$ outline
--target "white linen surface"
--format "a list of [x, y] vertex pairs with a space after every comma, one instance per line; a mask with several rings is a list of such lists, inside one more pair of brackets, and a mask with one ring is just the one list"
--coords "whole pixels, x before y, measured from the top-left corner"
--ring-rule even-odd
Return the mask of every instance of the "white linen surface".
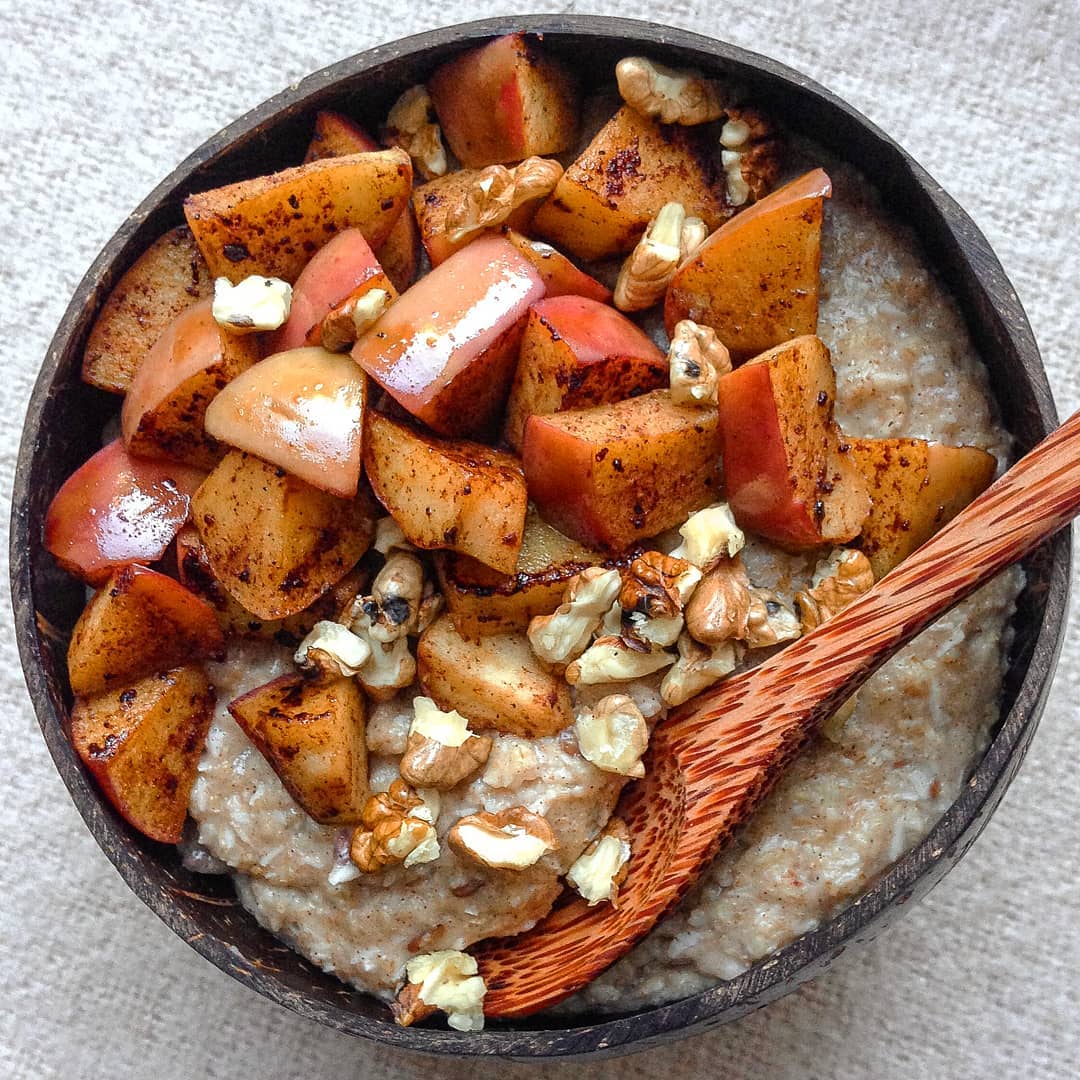
[[[281, 0], [272, 5], [207, 0], [88, 3], [83, 0], [0, 0], [2, 162], [0, 301], [4, 366], [0, 460], [4, 527], [24, 406], [50, 335], [82, 273], [128, 212], [173, 165], [225, 123], [310, 71], [395, 36], [497, 13], [462, 1], [411, 5]], [[1080, 683], [1080, 619], [1075, 606], [1056, 686], [1027, 762], [990, 826], [963, 864], [899, 925], [798, 993], [724, 1030], [624, 1060], [589, 1066], [589, 1076], [862, 1077], [1075, 1077], [1080, 1059], [1080, 894], [1076, 886]], [[1080, 263], [1078, 255], [1080, 136], [1080, 13], [1074, 0], [872, 3], [855, 0], [765, 0], [753, 6], [677, 0], [665, 9], [637, 0], [586, 5], [572, 2], [563, 10], [655, 19], [723, 38], [786, 62], [835, 90], [903, 143], [970, 212], [995, 248], [1029, 312], [1063, 415], [1080, 407]], [[13, 1078], [362, 1076], [394, 1078], [523, 1075], [515, 1065], [439, 1062], [361, 1043], [295, 1017], [219, 973], [169, 932], [121, 883], [79, 819], [45, 751], [25, 690], [11, 632], [3, 634], [0, 700], [6, 730], [0, 822], [4, 1004], [0, 1011], [0, 1075]], [[537, 1072], [553, 1076], [581, 1066], [545, 1065]]]

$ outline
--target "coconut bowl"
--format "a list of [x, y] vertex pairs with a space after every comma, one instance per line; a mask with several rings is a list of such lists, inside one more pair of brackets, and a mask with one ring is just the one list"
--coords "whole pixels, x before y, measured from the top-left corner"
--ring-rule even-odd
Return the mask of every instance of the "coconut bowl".
[[668, 1005], [622, 1015], [539, 1016], [511, 1024], [494, 1023], [478, 1035], [430, 1027], [396, 1028], [385, 1005], [317, 969], [261, 928], [236, 902], [228, 878], [193, 874], [183, 867], [176, 850], [140, 836], [119, 817], [94, 784], [63, 734], [71, 700], [64, 663], [68, 636], [85, 598], [83, 587], [61, 571], [41, 546], [46, 507], [66, 477], [98, 447], [102, 428], [117, 400], [80, 382], [79, 371], [87, 334], [112, 286], [153, 239], [182, 220], [181, 202], [188, 193], [293, 165], [302, 158], [316, 110], [339, 109], [374, 127], [403, 89], [425, 79], [436, 65], [464, 49], [514, 29], [543, 34], [546, 47], [569, 58], [589, 56], [588, 70], [603, 78], [620, 56], [638, 53], [739, 81], [763, 107], [860, 169], [880, 191], [890, 212], [913, 226], [930, 263], [949, 283], [988, 371], [1003, 423], [1023, 453], [1058, 423], [1039, 353], [1020, 302], [988, 244], [967, 215], [901, 147], [838, 97], [788, 67], [710, 38], [650, 23], [588, 16], [496, 18], [424, 33], [343, 60], [281, 92], [208, 140], [151, 192], [103, 249], [79, 285], [49, 347], [30, 402], [17, 466], [11, 535], [11, 576], [16, 628], [27, 684], [51, 755], [91, 833], [131, 889], [180, 937], [229, 976], [298, 1013], [340, 1031], [395, 1046], [432, 1053], [533, 1059], [572, 1055], [606, 1056], [656, 1045], [724, 1024], [774, 1000], [822, 972], [852, 946], [872, 939], [942, 878], [976, 840], [1020, 766], [1043, 708], [1063, 635], [1071, 549], [1067, 530], [1024, 563], [1028, 582], [1018, 604], [1000, 717], [990, 745], [957, 799], [923, 842], [896, 861], [874, 885], [840, 914], [729, 982]]

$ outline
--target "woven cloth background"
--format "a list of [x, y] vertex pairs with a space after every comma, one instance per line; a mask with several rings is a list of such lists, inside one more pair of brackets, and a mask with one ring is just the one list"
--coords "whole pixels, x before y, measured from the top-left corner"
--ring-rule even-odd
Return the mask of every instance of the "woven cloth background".
[[[4, 372], [0, 398], [0, 490], [6, 527], [18, 432], [41, 355], [81, 274], [127, 213], [176, 162], [228, 121], [311, 70], [399, 35], [497, 13], [461, 0], [409, 5], [373, 0], [361, 5], [322, 0], [186, 1], [0, 0], [0, 244], [0, 334]], [[860, 1077], [1064, 1077], [1077, 1075], [1080, 1044], [1080, 893], [1076, 888], [1080, 677], [1080, 622], [1076, 608], [1053, 695], [1025, 767], [980, 842], [944, 883], [897, 927], [795, 995], [724, 1030], [590, 1070], [589, 1076]], [[663, 9], [642, 1], [571, 3], [564, 10], [656, 19], [730, 40], [793, 65], [835, 90], [903, 143], [970, 212], [995, 247], [1028, 310], [1063, 414], [1080, 407], [1080, 265], [1077, 240], [1080, 127], [1080, 13], [1074, 0], [909, 0], [905, 4], [844, 0], [759, 0], [758, 5], [714, 5], [701, 0], [674, 0]], [[0, 951], [4, 992], [0, 1016], [0, 1076], [19, 1078], [310, 1076], [417, 1077], [435, 1067], [445, 1077], [522, 1075], [520, 1065], [438, 1062], [360, 1043], [297, 1018], [229, 980], [186, 947], [128, 892], [85, 830], [47, 756], [21, 679], [5, 594], [0, 693], [5, 745], [0, 758]], [[581, 1066], [545, 1065], [537, 1072], [553, 1076]]]

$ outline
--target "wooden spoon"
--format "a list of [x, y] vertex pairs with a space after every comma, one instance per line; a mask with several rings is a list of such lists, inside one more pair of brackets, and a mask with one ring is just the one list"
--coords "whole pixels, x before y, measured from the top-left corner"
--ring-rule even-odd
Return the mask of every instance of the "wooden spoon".
[[483, 1010], [488, 1017], [522, 1017], [554, 1004], [574, 993], [627, 952], [688, 891], [731, 833], [756, 809], [791, 760], [828, 716], [919, 631], [1062, 527], [1080, 511], [1080, 411], [1021, 460], [932, 539], [838, 615], [755, 668], [722, 682], [671, 714], [653, 734], [645, 778], [626, 789], [618, 812], [628, 824], [633, 843], [628, 875], [618, 892], [618, 908], [606, 903], [590, 908], [580, 897], [556, 909], [527, 934], [479, 943], [473, 950], [488, 988]]

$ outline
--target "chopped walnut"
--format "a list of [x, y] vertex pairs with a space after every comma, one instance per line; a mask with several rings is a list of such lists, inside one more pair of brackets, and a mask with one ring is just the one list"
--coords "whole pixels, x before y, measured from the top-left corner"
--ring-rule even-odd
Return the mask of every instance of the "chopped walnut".
[[662, 699], [669, 707], [680, 705], [732, 672], [741, 658], [741, 647], [731, 640], [726, 640], [715, 646], [706, 646], [698, 643], [687, 633], [681, 636], [678, 642], [679, 659], [666, 674], [660, 689]]
[[670, 391], [672, 403], [679, 406], [717, 405], [719, 379], [733, 370], [729, 351], [719, 340], [714, 330], [689, 320], [681, 320], [674, 327], [668, 353]]
[[414, 786], [442, 791], [451, 789], [482, 766], [487, 761], [492, 745], [491, 737], [474, 735], [469, 729], [467, 719], [456, 711], [443, 712], [430, 697], [416, 697], [413, 703], [414, 713], [404, 753], [399, 766], [402, 777]]
[[374, 579], [371, 596], [363, 601], [363, 607], [371, 622], [371, 635], [374, 640], [387, 644], [416, 631], [419, 617], [419, 610], [424, 591], [424, 572], [422, 563], [415, 555], [402, 551], [394, 551], [387, 556], [386, 563]]
[[639, 778], [645, 775], [644, 767], [640, 759], [648, 747], [649, 729], [639, 708], [628, 695], [614, 693], [603, 698], [590, 710], [583, 710], [577, 718], [575, 726], [579, 749], [583, 757], [602, 771]]
[[772, 591], [751, 586], [750, 593], [750, 608], [747, 616], [746, 643], [750, 649], [767, 647], [799, 638], [802, 632], [798, 616]]
[[681, 263], [694, 256], [709, 235], [709, 229], [704, 220], [696, 216], [687, 216], [684, 220], [679, 241]]
[[396, 521], [391, 516], [386, 516], [379, 519], [376, 523], [375, 537], [372, 546], [374, 550], [385, 557], [393, 550], [416, 552], [415, 546], [407, 540], [404, 533]]
[[873, 572], [869, 561], [863, 553], [854, 549], [838, 549], [816, 567], [812, 588], [796, 593], [796, 603], [801, 615], [803, 633], [809, 632], [848, 606], [851, 602], [871, 588], [874, 583]]
[[727, 119], [721, 131], [721, 163], [725, 173], [728, 199], [731, 206], [740, 206], [750, 201], [757, 201], [771, 190], [778, 177], [779, 165], [775, 134], [772, 124], [760, 113], [753, 109], [727, 107]]
[[687, 217], [681, 203], [672, 202], [663, 206], [649, 224], [635, 248], [623, 262], [614, 291], [614, 304], [620, 310], [630, 312], [645, 310], [661, 300], [678, 266], [698, 249], [708, 234], [706, 224], [698, 217]]
[[251, 275], [234, 286], [225, 276], [215, 280], [211, 315], [218, 324], [237, 335], [278, 329], [289, 317], [292, 300], [292, 286], [279, 278]]
[[640, 613], [652, 618], [677, 616], [701, 579], [701, 573], [685, 559], [669, 556], [656, 551], [648, 551], [633, 560], [623, 578], [619, 601], [624, 611]]
[[674, 656], [633, 637], [605, 635], [597, 638], [591, 646], [566, 668], [565, 677], [570, 685], [629, 681], [647, 676], [674, 662]]
[[371, 650], [369, 643], [339, 623], [324, 620], [316, 623], [301, 643], [294, 656], [294, 662], [307, 674], [323, 681], [356, 676], [370, 658]]
[[579, 656], [588, 646], [593, 634], [617, 597], [621, 587], [621, 579], [618, 570], [589, 567], [573, 578], [564, 594], [563, 602], [552, 615], [533, 617], [528, 628], [528, 637], [534, 653], [545, 662], [558, 665], [565, 664]]
[[554, 833], [545, 819], [522, 806], [515, 806], [497, 813], [483, 812], [465, 816], [457, 821], [447, 835], [448, 845], [460, 856], [488, 868], [521, 870], [532, 866], [545, 854], [556, 849], [558, 844]]
[[617, 908], [617, 898], [618, 888], [626, 878], [631, 851], [629, 831], [624, 821], [617, 817], [611, 817], [605, 827], [567, 871], [566, 880], [587, 902], [590, 907], [605, 901]]
[[378, 320], [390, 302], [390, 294], [384, 289], [370, 289], [350, 298], [330, 311], [321, 322], [320, 343], [323, 348], [332, 352], [345, 352], [351, 349], [357, 340]]
[[515, 210], [526, 203], [546, 197], [553, 191], [563, 172], [562, 166], [554, 160], [530, 156], [512, 169], [502, 165], [492, 165], [483, 169], [465, 192], [463, 202], [448, 212], [445, 224], [448, 239], [455, 244], [462, 243], [477, 233], [504, 223]]
[[446, 1012], [448, 1026], [459, 1031], [481, 1031], [484, 1025], [483, 1002], [486, 991], [484, 980], [479, 974], [476, 958], [458, 950], [442, 950], [412, 958], [406, 965], [406, 984], [392, 1007], [395, 1022], [405, 1027], [439, 1010]]
[[695, 125], [719, 119], [724, 112], [717, 84], [694, 70], [676, 70], [644, 57], [626, 57], [616, 65], [616, 76], [619, 92], [625, 102], [637, 111], [667, 124]]
[[401, 147], [409, 154], [425, 179], [446, 174], [448, 164], [439, 126], [434, 120], [434, 106], [424, 85], [417, 85], [404, 92], [392, 107], [382, 132], [385, 143]]
[[704, 573], [708, 572], [722, 560], [736, 556], [745, 545], [745, 535], [737, 525], [728, 503], [719, 503], [692, 514], [678, 530], [683, 542], [671, 552], [672, 557], [685, 559]]
[[364, 873], [376, 873], [388, 866], [400, 863], [406, 867], [436, 860], [440, 853], [434, 824], [439, 805], [428, 803], [401, 780], [395, 780], [387, 792], [376, 794], [368, 799], [361, 812], [361, 824], [354, 830], [349, 849], [350, 860]]
[[752, 599], [751, 585], [740, 557], [722, 559], [706, 574], [687, 607], [685, 615], [687, 632], [696, 641], [712, 647], [731, 640], [745, 640], [748, 636], [748, 621]]

